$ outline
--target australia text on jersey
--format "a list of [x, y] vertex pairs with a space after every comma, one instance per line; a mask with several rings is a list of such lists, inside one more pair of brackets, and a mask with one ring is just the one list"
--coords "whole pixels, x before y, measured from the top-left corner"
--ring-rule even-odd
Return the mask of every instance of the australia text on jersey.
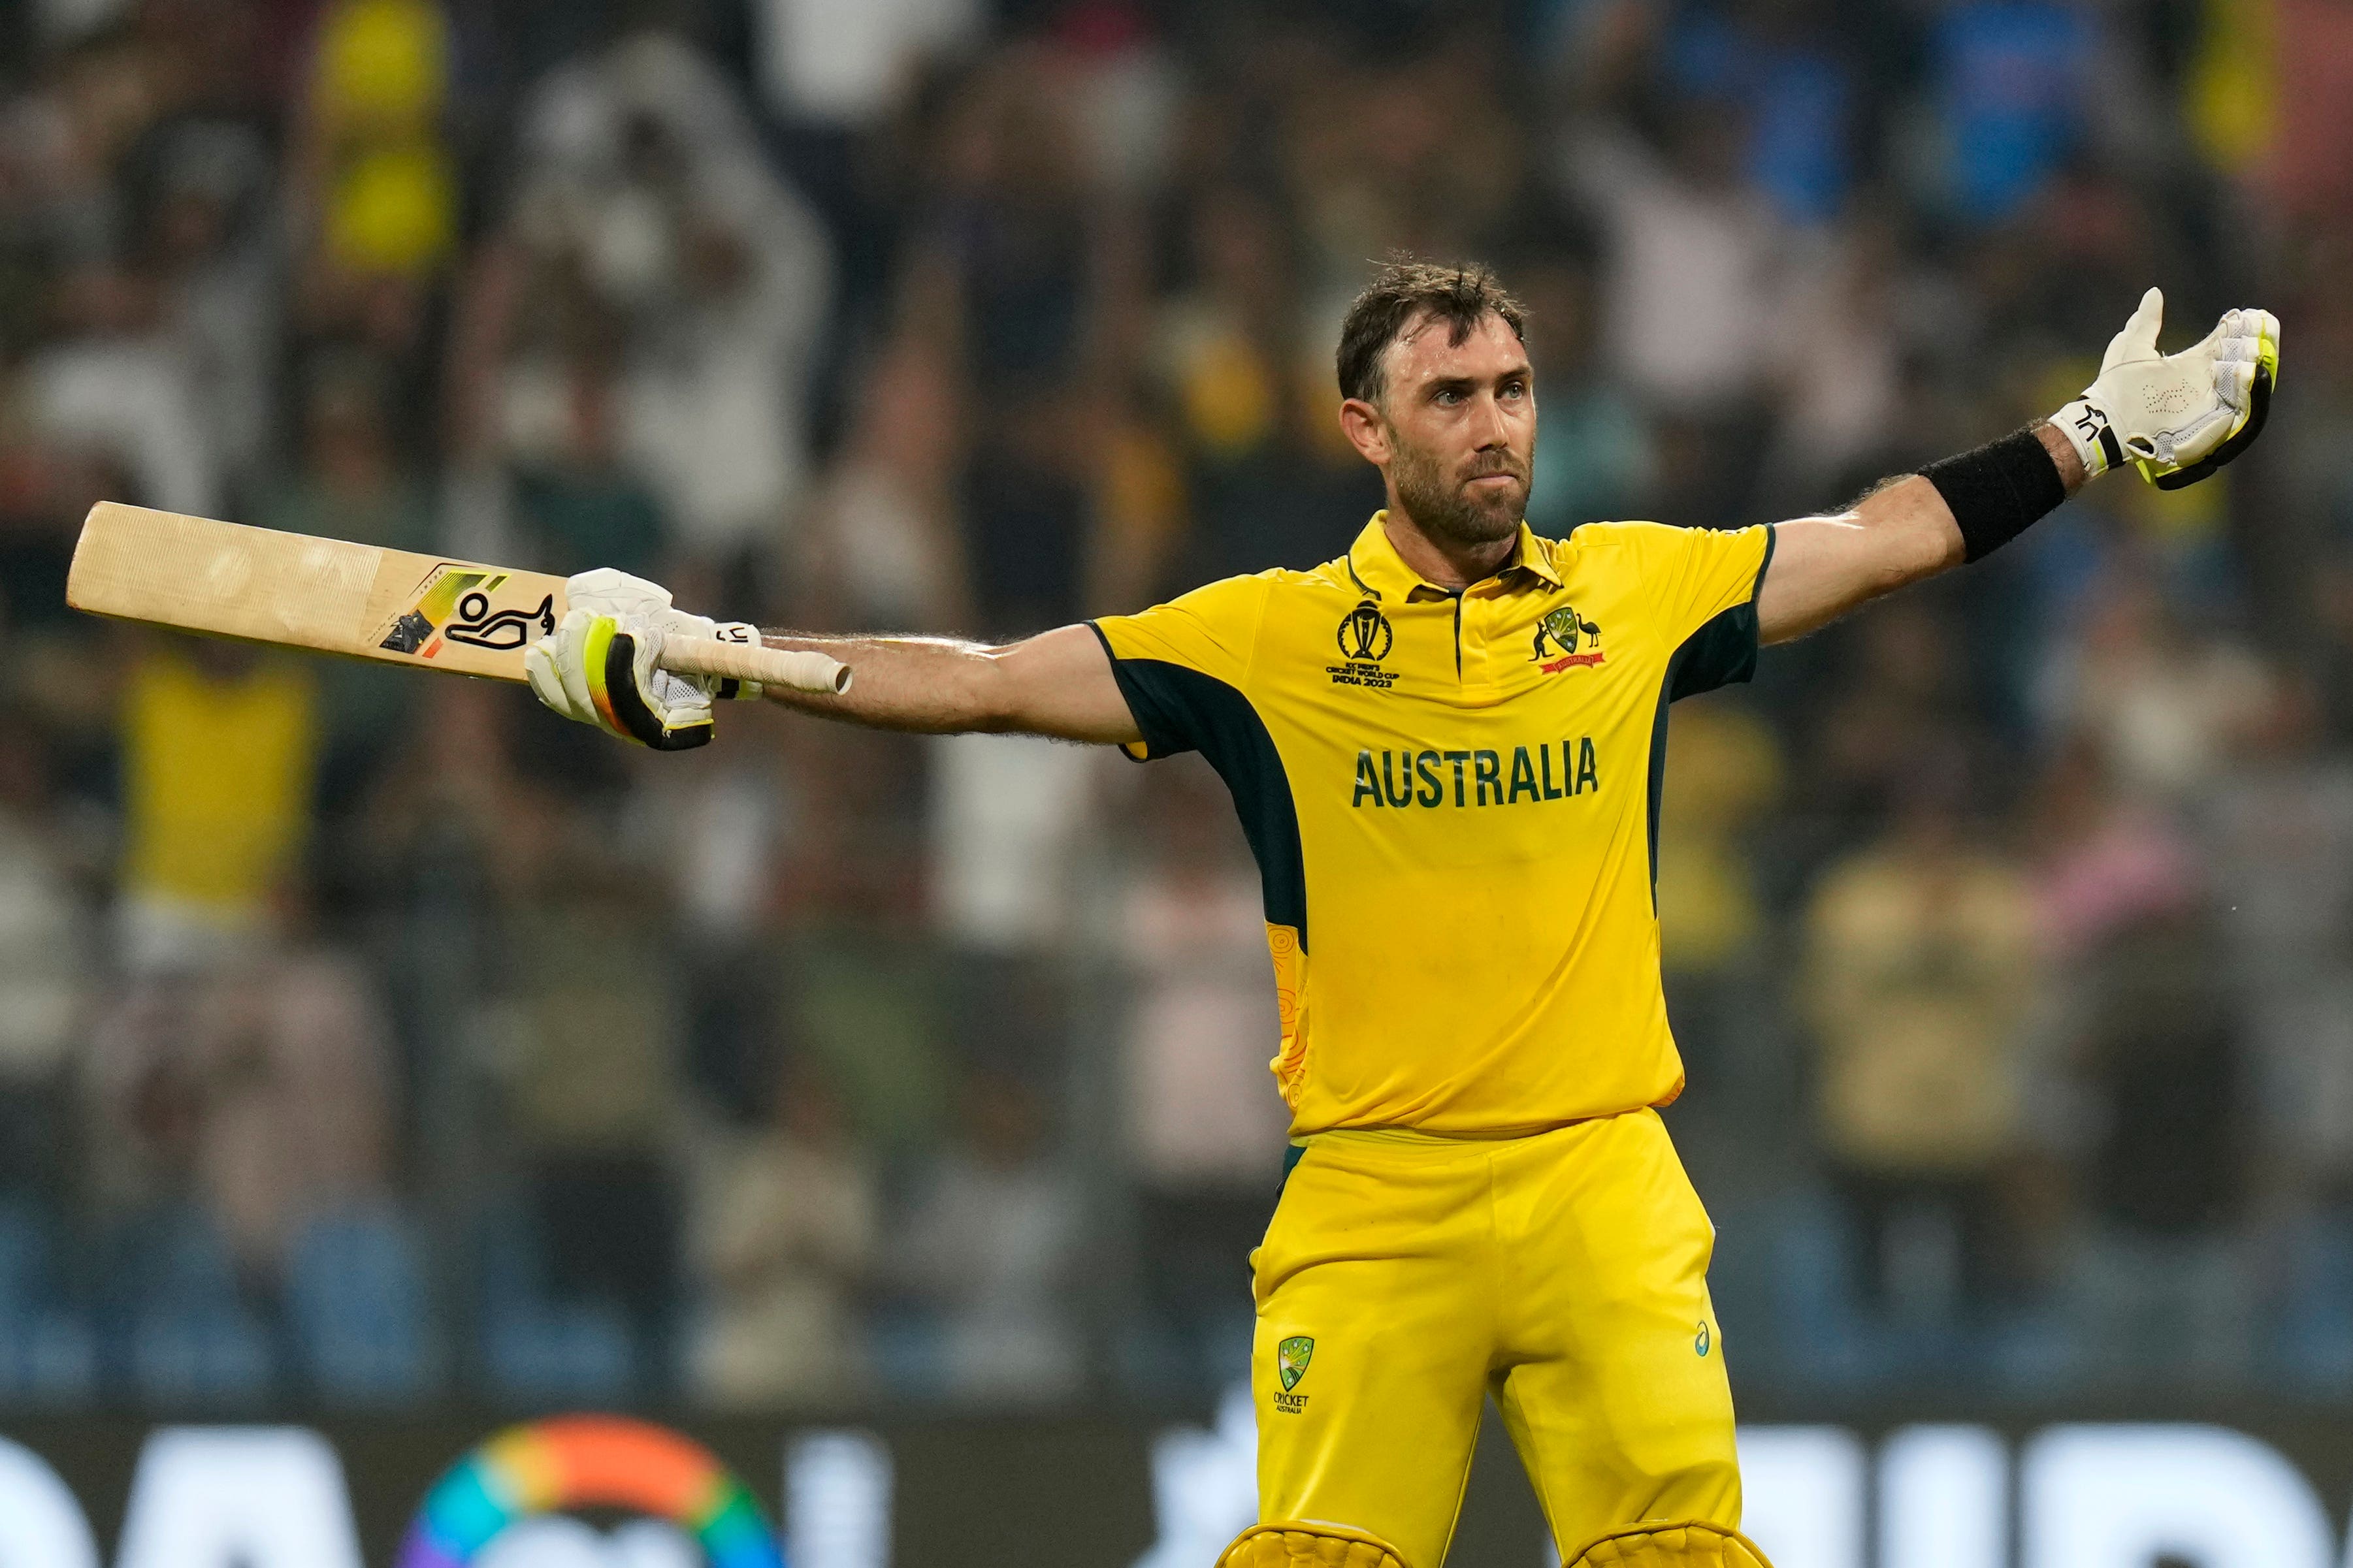
[[[1560, 742], [1557, 775], [1552, 743], [1514, 747], [1507, 778], [1501, 752], [1493, 749], [1380, 751], [1377, 766], [1370, 748], [1357, 751], [1352, 806], [1426, 807], [1532, 804], [1574, 797], [1599, 788], [1596, 747], [1590, 736]], [[1451, 790], [1448, 790], [1446, 773], [1451, 766]]]

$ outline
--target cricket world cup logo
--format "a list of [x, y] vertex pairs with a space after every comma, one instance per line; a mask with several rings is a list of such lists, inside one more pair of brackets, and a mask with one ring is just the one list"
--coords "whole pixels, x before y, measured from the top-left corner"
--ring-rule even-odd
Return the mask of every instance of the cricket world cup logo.
[[1361, 603], [1341, 621], [1338, 629], [1338, 644], [1344, 658], [1349, 661], [1377, 663], [1386, 658], [1393, 643], [1393, 630], [1388, 619], [1370, 600]]

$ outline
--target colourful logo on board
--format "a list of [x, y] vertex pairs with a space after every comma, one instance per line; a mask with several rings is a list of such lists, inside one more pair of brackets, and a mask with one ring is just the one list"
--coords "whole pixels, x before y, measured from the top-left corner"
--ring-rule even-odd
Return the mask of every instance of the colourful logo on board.
[[596, 1509], [630, 1511], [672, 1523], [695, 1539], [712, 1568], [784, 1568], [775, 1535], [746, 1487], [706, 1449], [668, 1428], [618, 1417], [583, 1415], [551, 1419], [512, 1428], [488, 1440], [445, 1474], [428, 1494], [396, 1560], [396, 1568], [462, 1568], [509, 1527], [523, 1520], [568, 1510]]

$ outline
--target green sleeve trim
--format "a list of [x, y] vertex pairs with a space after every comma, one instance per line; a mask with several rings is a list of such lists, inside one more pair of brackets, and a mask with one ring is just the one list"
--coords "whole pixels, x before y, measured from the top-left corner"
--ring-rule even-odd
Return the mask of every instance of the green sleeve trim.
[[[1109, 661], [1115, 681], [1129, 707], [1131, 717], [1136, 721], [1139, 731], [1147, 737], [1141, 742], [1122, 743], [1117, 748], [1123, 756], [1133, 762], [1142, 763], [1174, 752], [1167, 751], [1155, 751], [1136, 709], [1134, 699], [1129, 694], [1127, 682], [1121, 677], [1122, 660], [1113, 649], [1106, 634], [1096, 621], [1090, 620], [1084, 623], [1096, 637]], [[1180, 746], [1176, 750], [1187, 749]]]
[[1759, 626], [1757, 605], [1777, 544], [1777, 531], [1768, 525], [1763, 552], [1747, 601], [1719, 613], [1684, 639], [1669, 659], [1668, 702], [1753, 679], [1759, 649]]
[[1295, 804], [1282, 761], [1261, 718], [1240, 689], [1187, 667], [1163, 660], [1121, 658], [1113, 653], [1113, 674], [1145, 743], [1145, 761], [1198, 750], [1226, 782], [1261, 876], [1265, 921], [1296, 929], [1303, 952], [1309, 941], [1303, 848]]
[[1778, 541], [1778, 531], [1768, 526], [1765, 548], [1748, 601], [1722, 611], [1684, 639], [1669, 658], [1654, 717], [1649, 759], [1647, 833], [1653, 911], [1655, 916], [1660, 818], [1663, 790], [1671, 702], [1732, 684], [1746, 683], [1753, 678], [1760, 648], [1757, 602]]

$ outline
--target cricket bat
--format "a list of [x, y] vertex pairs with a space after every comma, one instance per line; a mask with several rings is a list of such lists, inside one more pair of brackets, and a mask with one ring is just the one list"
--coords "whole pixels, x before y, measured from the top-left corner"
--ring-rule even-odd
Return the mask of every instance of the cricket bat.
[[[565, 578], [101, 501], [86, 516], [69, 568], [68, 605], [85, 612], [220, 636], [508, 681], [525, 680], [523, 651], [530, 642], [554, 630], [566, 612]], [[822, 654], [670, 635], [658, 662], [674, 674], [731, 678], [817, 692], [842, 692], [851, 681], [849, 668]]]

